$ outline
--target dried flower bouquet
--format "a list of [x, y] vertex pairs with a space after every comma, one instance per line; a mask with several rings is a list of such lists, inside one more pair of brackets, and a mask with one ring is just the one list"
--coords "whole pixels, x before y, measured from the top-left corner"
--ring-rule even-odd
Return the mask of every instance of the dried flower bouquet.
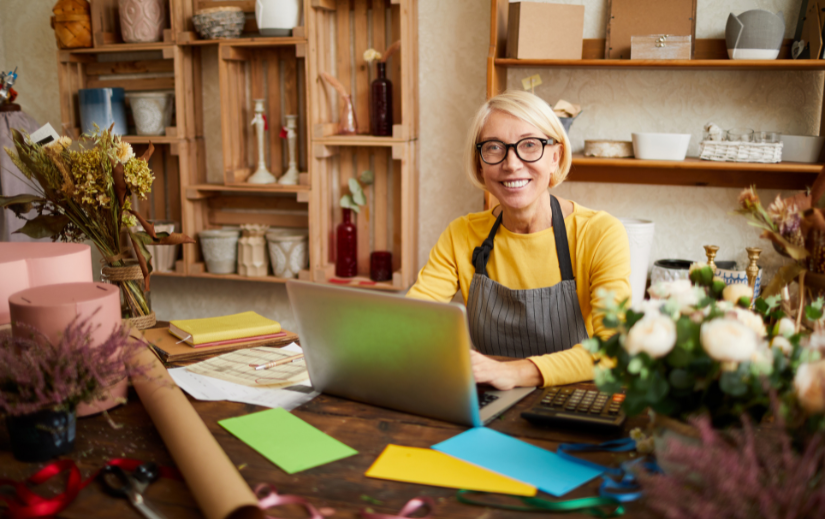
[[[0, 197], [0, 208], [9, 208], [21, 218], [33, 208], [38, 216], [28, 220], [19, 232], [35, 238], [50, 237], [54, 240], [77, 241], [87, 238], [94, 243], [108, 264], [113, 267], [124, 267], [126, 257], [121, 253], [121, 230], [134, 226], [140, 221], [144, 232], [128, 232], [144, 276], [145, 288], [149, 291], [149, 276], [152, 270], [150, 253], [144, 245], [195, 243], [189, 236], [178, 233], [156, 233], [153, 226], [138, 214], [132, 206], [132, 197], [145, 201], [150, 192], [154, 178], [147, 162], [154, 149], [152, 144], [141, 158], [136, 157], [130, 145], [109, 130], [96, 131], [85, 135], [75, 147], [69, 137], [64, 137], [43, 146], [35, 143], [17, 130], [12, 131], [16, 150], [5, 149], [12, 160], [38, 194]], [[121, 284], [125, 318], [149, 315], [150, 310], [142, 288], [134, 281], [126, 281]]]

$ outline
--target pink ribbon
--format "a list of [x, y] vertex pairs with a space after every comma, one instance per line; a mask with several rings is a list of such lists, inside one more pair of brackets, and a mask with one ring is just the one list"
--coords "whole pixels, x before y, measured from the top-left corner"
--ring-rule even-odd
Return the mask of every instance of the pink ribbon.
[[[264, 483], [255, 487], [255, 494], [259, 499], [259, 506], [263, 511], [275, 506], [291, 504], [297, 504], [304, 507], [311, 519], [324, 519], [324, 515], [331, 515], [334, 511], [322, 514], [306, 499], [293, 495], [279, 495], [272, 485]], [[363, 519], [405, 519], [423, 507], [428, 507], [429, 514], [415, 519], [431, 519], [435, 505], [433, 500], [428, 497], [421, 497], [410, 500], [397, 515], [365, 512], [365, 509], [359, 513]], [[266, 516], [270, 519], [279, 519], [272, 516]], [[262, 491], [267, 491], [263, 495]]]

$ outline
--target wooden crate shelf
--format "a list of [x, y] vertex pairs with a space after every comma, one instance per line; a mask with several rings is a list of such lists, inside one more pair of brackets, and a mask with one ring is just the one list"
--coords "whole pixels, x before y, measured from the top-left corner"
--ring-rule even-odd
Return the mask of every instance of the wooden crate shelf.
[[286, 140], [279, 137], [279, 129], [286, 124], [285, 115], [298, 115], [298, 167], [306, 172], [306, 93], [305, 60], [297, 57], [295, 48], [263, 48], [252, 50], [241, 47], [221, 45], [219, 49], [219, 76], [221, 92], [221, 118], [225, 184], [234, 184], [244, 182], [256, 168], [258, 152], [256, 138], [250, 123], [254, 116], [254, 99], [265, 99], [265, 111], [270, 128], [264, 144], [269, 157], [268, 168], [273, 175], [280, 177], [288, 168], [287, 159]]
[[398, 292], [406, 290], [408, 287], [403, 284], [403, 278], [401, 270], [393, 273], [393, 281], [388, 281], [376, 282], [371, 280], [368, 275], [361, 275], [350, 278], [339, 278], [334, 275], [335, 264], [328, 264], [323, 270], [325, 277], [321, 279], [316, 279], [316, 282], [324, 283], [336, 286], [342, 286], [352, 288]]
[[367, 279], [369, 274], [369, 259], [371, 251], [391, 251], [393, 256], [393, 271], [398, 275], [394, 285], [396, 290], [409, 287], [414, 282], [417, 249], [416, 232], [417, 215], [415, 162], [416, 158], [415, 142], [409, 142], [390, 149], [384, 147], [332, 148], [334, 155], [314, 158], [315, 179], [310, 199], [314, 203], [317, 224], [311, 228], [310, 240], [313, 280], [324, 281], [334, 277], [334, 269], [329, 271], [329, 265], [334, 265], [336, 252], [335, 232], [342, 220], [341, 197], [349, 192], [348, 181], [352, 178], [359, 178], [365, 169], [374, 173], [374, 184], [363, 186], [366, 202], [359, 214], [352, 214], [358, 233], [358, 274]]

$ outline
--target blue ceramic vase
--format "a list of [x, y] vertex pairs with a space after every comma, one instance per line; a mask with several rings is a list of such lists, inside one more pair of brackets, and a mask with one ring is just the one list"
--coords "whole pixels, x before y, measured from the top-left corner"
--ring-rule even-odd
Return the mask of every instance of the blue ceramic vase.
[[127, 129], [125, 105], [125, 92], [123, 88], [96, 88], [92, 89], [80, 89], [78, 93], [82, 134], [93, 131], [95, 123], [102, 130], [107, 128], [114, 123], [113, 133], [119, 135], [127, 135]]

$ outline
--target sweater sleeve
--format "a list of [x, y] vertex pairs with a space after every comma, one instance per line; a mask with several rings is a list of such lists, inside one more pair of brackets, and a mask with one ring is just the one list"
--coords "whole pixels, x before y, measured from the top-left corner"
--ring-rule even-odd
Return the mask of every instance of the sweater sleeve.
[[455, 295], [459, 286], [453, 229], [451, 224], [441, 235], [430, 253], [427, 263], [420, 271], [416, 282], [406, 295], [408, 297], [439, 302], [450, 302]]
[[[614, 330], [604, 327], [602, 307], [605, 301], [596, 294], [602, 288], [618, 302], [631, 297], [629, 278], [630, 274], [630, 255], [628, 239], [625, 229], [617, 219], [608, 216], [600, 231], [592, 233], [583, 250], [584, 254], [576, 257], [578, 261], [589, 261], [590, 286], [588, 293], [592, 310], [592, 319], [594, 334], [602, 338], [606, 338], [613, 334]], [[593, 364], [598, 359], [583, 348], [580, 343], [568, 350], [529, 358], [539, 370], [543, 378], [543, 387], [575, 383], [593, 379]], [[612, 359], [601, 359], [602, 363], [610, 364]]]

